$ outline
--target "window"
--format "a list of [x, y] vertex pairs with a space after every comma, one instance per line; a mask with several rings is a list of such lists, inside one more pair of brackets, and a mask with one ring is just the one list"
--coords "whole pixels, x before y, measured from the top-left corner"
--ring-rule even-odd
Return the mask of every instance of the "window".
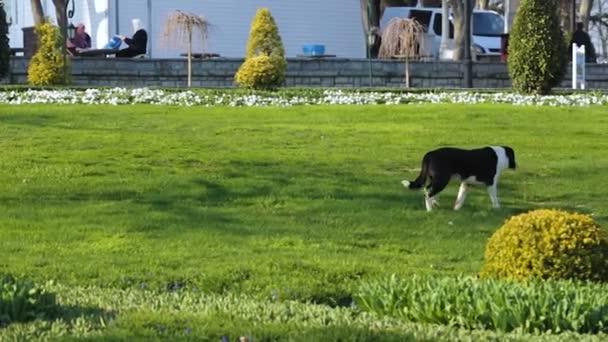
[[425, 31], [428, 31], [432, 13], [431, 11], [421, 10], [411, 10], [410, 13], [409, 17], [415, 20], [419, 23], [424, 27]]
[[[433, 29], [436, 34], [440, 36], [442, 35], [442, 14], [438, 13], [435, 16], [435, 17], [433, 25]], [[449, 34], [448, 38], [453, 40], [454, 36], [454, 27], [451, 21], [451, 20], [448, 21], [449, 29]]]
[[503, 18], [499, 15], [495, 13], [489, 12], [481, 12], [479, 13], [473, 13], [473, 35], [482, 36], [501, 36], [504, 32], [504, 22]]

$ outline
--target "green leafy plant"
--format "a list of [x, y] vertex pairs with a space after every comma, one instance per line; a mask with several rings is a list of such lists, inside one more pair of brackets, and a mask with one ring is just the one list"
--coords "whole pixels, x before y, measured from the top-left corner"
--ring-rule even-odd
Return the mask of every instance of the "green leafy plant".
[[236, 83], [243, 87], [253, 89], [264, 89], [268, 90], [277, 88], [284, 82], [287, 65], [284, 54], [284, 49], [278, 29], [278, 28], [268, 8], [261, 8], [257, 12], [252, 23], [245, 62], [240, 67], [235, 76]]
[[10, 56], [10, 51], [8, 34], [8, 30], [7, 15], [4, 8], [4, 3], [0, 0], [0, 79], [8, 75], [10, 64], [9, 66]]
[[472, 329], [491, 329], [505, 332], [515, 330], [531, 333], [549, 331], [555, 332], [570, 331], [582, 333], [608, 332], [608, 285], [597, 283], [585, 283], [570, 281], [532, 281], [525, 283], [508, 282], [491, 279], [481, 280], [471, 277], [453, 277], [415, 276], [405, 279], [393, 276], [386, 279], [363, 282], [355, 296], [357, 303], [362, 309], [375, 313], [408, 321], [452, 325]]
[[0, 277], [0, 326], [13, 322], [23, 322], [39, 318], [48, 318], [52, 316], [56, 309], [56, 299], [54, 294], [31, 282], [19, 280], [7, 275], [4, 275]]
[[560, 83], [564, 75], [567, 61], [567, 51], [557, 12], [557, 0], [522, 0], [518, 9], [510, 36], [508, 66], [513, 88], [519, 92], [531, 94], [545, 94]]
[[37, 51], [30, 61], [28, 72], [28, 81], [33, 85], [47, 86], [50, 85], [65, 84], [69, 83], [69, 64], [63, 53], [63, 38], [59, 31], [59, 28], [50, 24], [48, 21], [44, 23], [36, 26], [35, 30], [39, 40], [38, 45], [39, 46]]
[[546, 210], [542, 209], [511, 217], [489, 240], [485, 252], [485, 262], [481, 274], [487, 277], [495, 277], [517, 279], [539, 278], [544, 279], [571, 279], [604, 281], [608, 280], [608, 241], [605, 234], [590, 216], [555, 210]]

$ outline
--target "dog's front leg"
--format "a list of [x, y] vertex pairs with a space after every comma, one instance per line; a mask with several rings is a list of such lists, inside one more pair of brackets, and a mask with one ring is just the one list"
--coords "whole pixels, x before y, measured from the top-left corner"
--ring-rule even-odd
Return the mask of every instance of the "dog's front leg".
[[467, 184], [464, 182], [462, 182], [459, 189], [456, 201], [455, 200], [454, 210], [459, 210], [462, 206], [466, 197], [467, 188]]
[[492, 207], [495, 208], [499, 208], [500, 206], [497, 196], [497, 190], [496, 183], [495, 183], [487, 188], [492, 204]]

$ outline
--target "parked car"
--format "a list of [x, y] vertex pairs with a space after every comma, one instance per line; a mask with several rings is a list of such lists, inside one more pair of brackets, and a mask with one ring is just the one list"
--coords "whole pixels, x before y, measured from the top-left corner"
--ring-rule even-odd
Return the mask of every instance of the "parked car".
[[[484, 10], [474, 10], [472, 17], [472, 55], [478, 60], [499, 60], [501, 49], [501, 37], [504, 32], [504, 20], [502, 16], [494, 11]], [[384, 12], [380, 22], [380, 28], [382, 32], [393, 17], [412, 18], [416, 20], [426, 28], [427, 38], [432, 39], [431, 46], [431, 54], [435, 59], [439, 58], [439, 49], [441, 40], [442, 28], [442, 8], [410, 7], [387, 7]], [[452, 21], [452, 16], [450, 13], [449, 20], [449, 35], [448, 46], [453, 47], [454, 29]]]

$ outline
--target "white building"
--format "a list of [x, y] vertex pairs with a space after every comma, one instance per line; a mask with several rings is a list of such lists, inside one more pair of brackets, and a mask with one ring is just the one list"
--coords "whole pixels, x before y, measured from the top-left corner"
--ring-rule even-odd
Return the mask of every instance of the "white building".
[[[113, 35], [132, 35], [131, 19], [138, 18], [144, 22], [149, 35], [148, 54], [155, 58], [167, 58], [176, 57], [185, 50], [166, 46], [161, 39], [167, 17], [175, 10], [190, 12], [204, 16], [213, 25], [208, 42], [205, 47], [195, 46], [195, 52], [213, 52], [225, 57], [244, 57], [251, 23], [258, 8], [265, 7], [269, 8], [278, 26], [288, 58], [302, 53], [302, 46], [306, 44], [325, 44], [325, 53], [345, 57], [366, 57], [365, 38], [361, 22], [359, 0], [334, 0], [330, 1], [316, 0], [297, 1], [283, 0], [96, 0], [72, 0], [67, 8], [71, 9], [74, 1], [75, 12], [71, 22], [75, 24], [83, 23], [93, 40], [93, 47], [102, 48]], [[21, 27], [33, 26], [33, 18], [29, 0], [4, 0], [8, 5], [8, 14], [12, 21], [10, 29], [10, 43], [12, 47], [22, 47], [24, 42]], [[47, 16], [55, 18], [55, 10], [51, 0], [40, 0]]]

